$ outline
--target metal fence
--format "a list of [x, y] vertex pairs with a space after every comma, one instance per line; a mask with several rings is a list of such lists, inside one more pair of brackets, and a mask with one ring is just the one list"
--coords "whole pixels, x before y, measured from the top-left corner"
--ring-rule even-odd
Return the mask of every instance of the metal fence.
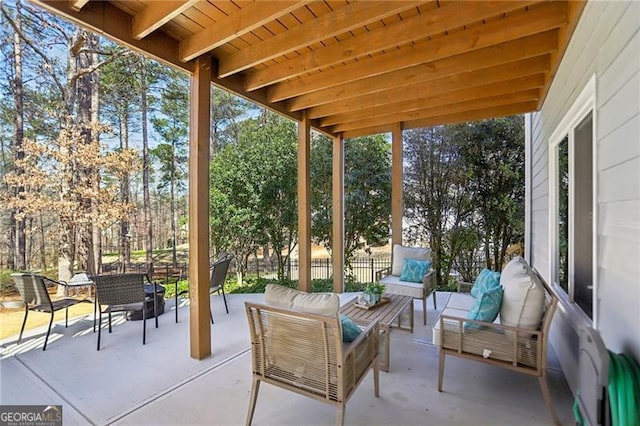
[[[351, 269], [345, 272], [352, 275], [355, 281], [362, 283], [373, 282], [375, 281], [376, 272], [391, 266], [391, 258], [354, 258], [351, 263]], [[333, 268], [331, 259], [311, 259], [311, 279], [329, 279], [333, 277]], [[294, 259], [289, 262], [289, 278], [292, 280], [298, 280], [299, 276], [299, 263], [297, 259]]]
[[[346, 272], [351, 274], [358, 283], [375, 282], [376, 272], [391, 266], [391, 258], [355, 258], [351, 263], [351, 270]], [[269, 264], [258, 259], [249, 259], [247, 266], [248, 272], [267, 278], [277, 278], [277, 264], [273, 263]], [[333, 267], [331, 259], [311, 259], [311, 279], [331, 279], [333, 275]], [[188, 264], [182, 263], [175, 266], [168, 264], [154, 264], [154, 277], [160, 279], [175, 276], [176, 270], [182, 270], [186, 276]], [[289, 280], [299, 280], [299, 260], [290, 258], [285, 267]], [[124, 272], [120, 261], [102, 265], [102, 273], [117, 273]], [[125, 272], [146, 272], [146, 264], [129, 264]], [[229, 273], [235, 273], [235, 262], [231, 262]]]
[[[361, 283], [376, 282], [376, 272], [391, 267], [391, 258], [354, 258], [351, 263], [351, 269], [345, 272], [351, 274], [356, 281]], [[487, 265], [483, 258], [475, 258], [471, 260], [457, 259], [452, 266], [452, 274], [460, 277], [466, 281], [473, 281], [480, 271]], [[277, 278], [277, 265], [274, 261], [270, 264], [256, 258], [248, 260], [247, 269], [250, 274], [255, 274], [265, 278]], [[311, 279], [331, 279], [333, 275], [333, 267], [331, 258], [311, 259]], [[162, 279], [176, 276], [177, 271], [182, 271], [186, 278], [188, 263], [180, 263], [175, 266], [171, 264], [154, 264], [154, 278]], [[299, 260], [290, 258], [285, 267], [286, 273], [290, 280], [299, 280]], [[103, 265], [103, 273], [113, 273], [124, 272], [119, 261]], [[125, 272], [146, 272], [146, 264], [129, 264]], [[229, 273], [235, 273], [235, 262], [231, 262]]]

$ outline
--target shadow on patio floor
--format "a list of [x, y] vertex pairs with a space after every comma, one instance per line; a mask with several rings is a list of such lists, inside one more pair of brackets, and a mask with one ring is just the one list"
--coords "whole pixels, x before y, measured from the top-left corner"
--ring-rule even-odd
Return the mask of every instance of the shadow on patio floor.
[[[63, 404], [64, 424], [244, 424], [251, 383], [249, 340], [243, 302], [247, 300], [262, 301], [261, 295], [228, 295], [230, 314], [225, 314], [221, 296], [212, 296], [215, 323], [212, 327], [212, 356], [200, 362], [189, 357], [189, 326], [187, 300], [181, 300], [180, 322], [175, 324], [172, 302], [167, 301], [167, 312], [159, 317], [160, 325], [156, 330], [151, 320], [147, 325], [147, 345], [141, 343], [141, 323], [120, 321], [111, 334], [103, 333], [103, 350], [95, 350], [96, 336], [91, 331], [92, 315], [77, 319], [66, 329], [60, 324], [54, 326], [47, 350], [41, 351], [45, 330], [39, 329], [31, 331], [20, 346], [15, 346], [15, 337], [3, 341], [0, 357], [0, 404]], [[391, 331], [391, 371], [380, 375], [381, 396], [375, 399], [371, 373], [361, 384], [347, 405], [346, 424], [414, 425], [419, 424], [450, 425], [543, 425], [552, 424], [536, 379], [478, 363], [447, 357], [443, 393], [437, 393], [437, 348], [431, 344], [431, 326], [439, 315], [428, 302], [428, 326], [423, 326], [417, 320], [414, 334], [400, 330]], [[262, 385], [253, 424], [331, 424], [336, 420], [334, 407], [267, 385]], [[571, 393], [551, 354], [549, 378], [551, 390], [561, 421], [571, 423]], [[438, 306], [444, 306], [448, 293], [438, 293]], [[421, 303], [415, 303], [415, 318], [422, 320]]]

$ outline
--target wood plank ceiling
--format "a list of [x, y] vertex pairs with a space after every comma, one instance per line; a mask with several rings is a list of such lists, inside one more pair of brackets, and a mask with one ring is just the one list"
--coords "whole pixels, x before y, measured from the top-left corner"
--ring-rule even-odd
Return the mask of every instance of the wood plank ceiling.
[[214, 84], [296, 119], [306, 112], [314, 128], [328, 134], [348, 137], [389, 131], [397, 122], [405, 129], [530, 112], [540, 108], [584, 5], [583, 1], [549, 1], [529, 0], [507, 1], [307, 1], [193, 1], [122, 0], [118, 1], [68, 0], [54, 1], [32, 0], [41, 6], [164, 62], [192, 71], [193, 59], [201, 55], [211, 55], [214, 62]]

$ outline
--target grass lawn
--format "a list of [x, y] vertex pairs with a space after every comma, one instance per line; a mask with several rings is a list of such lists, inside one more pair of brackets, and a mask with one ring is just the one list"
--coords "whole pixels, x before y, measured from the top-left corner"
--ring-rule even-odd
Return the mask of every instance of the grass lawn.
[[[0, 311], [0, 340], [9, 337], [18, 335], [21, 327], [24, 316], [24, 308], [11, 309], [3, 308]], [[47, 313], [35, 312], [31, 311], [28, 316], [27, 323], [25, 327], [25, 331], [42, 326], [46, 326], [51, 316]], [[94, 306], [93, 303], [80, 303], [69, 308], [69, 318], [85, 315], [93, 313]], [[64, 310], [60, 310], [54, 314], [54, 327], [56, 323], [64, 325]]]

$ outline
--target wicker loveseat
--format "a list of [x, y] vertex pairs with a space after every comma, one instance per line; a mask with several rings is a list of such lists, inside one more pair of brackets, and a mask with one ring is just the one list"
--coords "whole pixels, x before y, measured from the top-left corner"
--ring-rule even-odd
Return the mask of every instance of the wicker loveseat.
[[423, 310], [423, 324], [426, 325], [427, 321], [427, 316], [426, 301], [429, 295], [433, 293], [433, 299], [434, 309], [437, 309], [436, 302], [436, 281], [434, 271], [429, 268], [422, 277], [420, 282], [405, 281], [401, 280], [403, 266], [405, 259], [425, 260], [430, 261], [430, 249], [419, 247], [407, 247], [396, 244], [393, 248], [392, 266], [376, 272], [376, 280], [385, 286], [388, 293], [410, 296], [422, 300]]
[[[493, 323], [467, 319], [467, 313], [471, 310], [474, 303], [473, 297], [467, 293], [453, 293], [444, 309], [440, 319], [433, 328], [433, 343], [439, 346], [439, 363], [438, 390], [442, 392], [445, 361], [447, 355], [478, 361], [533, 376], [538, 377], [544, 399], [555, 424], [559, 423], [549, 391], [546, 378], [548, 334], [552, 318], [557, 306], [558, 299], [538, 273], [534, 270], [521, 258], [515, 258], [503, 270], [500, 282], [504, 290], [504, 294], [499, 318]], [[516, 321], [512, 320], [515, 311]]]
[[335, 294], [310, 294], [270, 284], [265, 290], [265, 304], [260, 304], [245, 302], [251, 341], [253, 378], [247, 425], [251, 424], [256, 404], [260, 383], [264, 382], [337, 406], [336, 424], [343, 425], [346, 402], [369, 370], [373, 368], [375, 397], [379, 397], [378, 366], [378, 321], [362, 325], [360, 334], [351, 342], [343, 343], [341, 320], [338, 315], [340, 304], [339, 296]]

